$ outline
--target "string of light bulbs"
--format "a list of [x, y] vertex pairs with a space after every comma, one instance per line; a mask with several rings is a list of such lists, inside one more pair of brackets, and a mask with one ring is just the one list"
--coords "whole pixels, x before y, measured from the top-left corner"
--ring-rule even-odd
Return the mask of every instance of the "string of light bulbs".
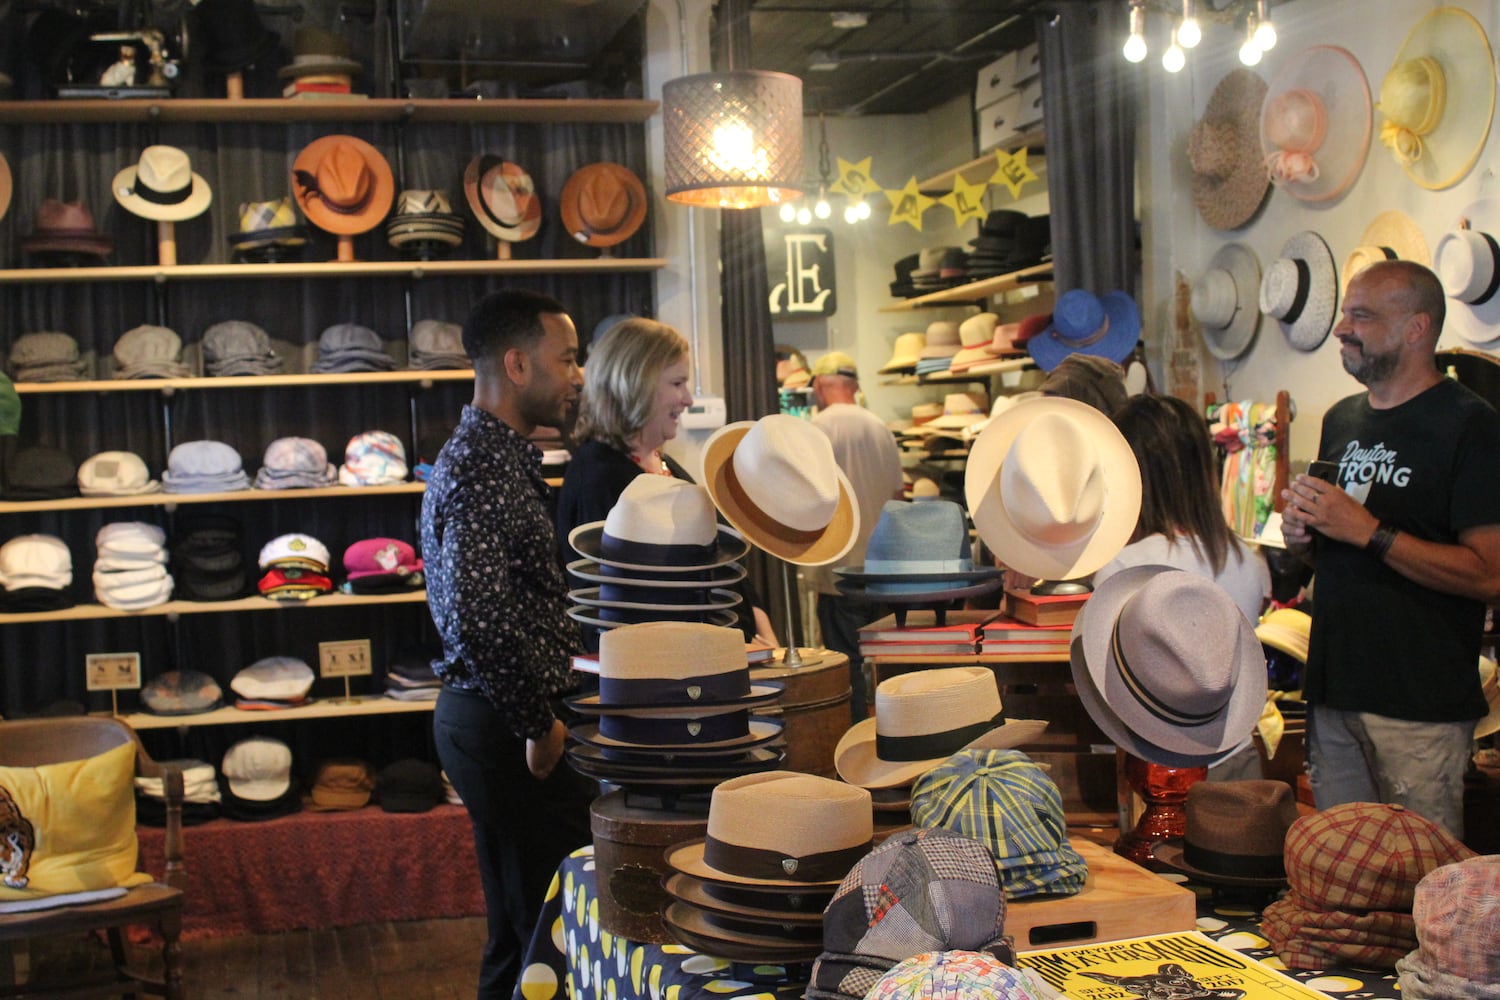
[[[795, 223], [805, 226], [811, 224], [814, 217], [820, 220], [826, 220], [832, 216], [832, 207], [828, 200], [828, 190], [832, 173], [831, 155], [827, 138], [825, 114], [820, 111], [818, 116], [819, 126], [819, 183], [817, 200], [810, 209], [805, 204], [799, 207], [789, 202], [783, 203], [779, 211], [779, 217], [783, 223]], [[844, 222], [854, 224], [871, 218], [872, 210], [861, 195], [856, 199], [851, 198], [843, 213]]]
[[[1244, 0], [1230, 7], [1214, 11], [1202, 10], [1202, 0], [1181, 0], [1181, 14], [1176, 14], [1171, 6], [1163, 7], [1173, 18], [1169, 44], [1161, 58], [1162, 67], [1169, 73], [1181, 72], [1186, 63], [1186, 52], [1199, 44], [1203, 37], [1202, 20], [1234, 25], [1244, 10], [1244, 40], [1239, 50], [1240, 61], [1247, 66], [1254, 66], [1277, 42], [1277, 32], [1269, 13], [1270, 0]], [[1148, 0], [1130, 0], [1129, 33], [1123, 47], [1124, 58], [1133, 63], [1143, 62], [1149, 54], [1145, 33]]]

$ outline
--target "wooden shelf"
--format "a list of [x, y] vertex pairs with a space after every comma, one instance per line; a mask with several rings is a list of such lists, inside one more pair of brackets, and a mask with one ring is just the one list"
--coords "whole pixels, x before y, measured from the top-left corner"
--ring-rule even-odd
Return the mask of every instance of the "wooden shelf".
[[416, 281], [428, 277], [472, 275], [586, 273], [620, 273], [658, 270], [666, 266], [665, 258], [633, 258], [595, 257], [586, 258], [498, 260], [379, 261], [276, 263], [145, 265], [14, 269], [0, 270], [0, 283], [65, 283], [115, 281], [155, 281], [159, 282], [240, 279], [336, 279], [356, 277], [408, 277]]
[[425, 490], [425, 482], [403, 482], [389, 485], [363, 487], [339, 486], [312, 488], [274, 489], [258, 489], [205, 493], [176, 493], [160, 492], [120, 496], [83, 496], [49, 500], [0, 502], [0, 514], [133, 507], [171, 507], [188, 504], [333, 498], [349, 499], [359, 497], [422, 494]]
[[[998, 167], [995, 150], [991, 151], [969, 162], [949, 169], [918, 182], [918, 189], [924, 193], [947, 193], [953, 189], [955, 177], [962, 175], [968, 184], [987, 183]], [[1028, 148], [1028, 164], [1032, 154], [1045, 154], [1045, 130], [1037, 129], [1020, 135], [1004, 145], [1005, 152], [1013, 152], [1023, 147]]]
[[365, 595], [334, 593], [303, 601], [276, 601], [259, 596], [216, 602], [170, 601], [138, 611], [125, 611], [97, 604], [85, 604], [55, 611], [0, 614], [0, 624], [8, 624], [146, 617], [174, 617], [187, 614], [219, 614], [308, 608], [325, 609], [347, 607], [417, 603], [426, 603], [425, 589], [395, 594]]
[[1050, 283], [1053, 276], [1051, 263], [1046, 263], [901, 301], [879, 308], [879, 312], [904, 312], [933, 307], [976, 304], [995, 296], [1008, 292], [1027, 284]]
[[268, 375], [150, 379], [114, 379], [58, 382], [14, 383], [18, 395], [46, 395], [71, 393], [158, 392], [169, 395], [178, 390], [205, 389], [316, 387], [358, 386], [376, 384], [409, 384], [425, 386], [438, 382], [466, 382], [474, 379], [473, 369], [428, 371], [410, 370], [354, 373], [304, 373]]
[[66, 99], [0, 102], [0, 123], [29, 124], [70, 123], [232, 122], [279, 123], [316, 121], [359, 122], [573, 124], [644, 123], [658, 111], [659, 103], [651, 100], [565, 99], [353, 99], [346, 101], [261, 98], [233, 100], [223, 99], [147, 98], [143, 99]]
[[406, 701], [380, 696], [356, 696], [354, 703], [343, 702], [338, 698], [320, 699], [305, 705], [276, 710], [243, 710], [228, 706], [206, 712], [187, 715], [166, 716], [149, 713], [133, 713], [118, 717], [133, 729], [142, 730], [278, 722], [322, 718], [383, 715], [400, 713], [431, 712], [435, 701]]

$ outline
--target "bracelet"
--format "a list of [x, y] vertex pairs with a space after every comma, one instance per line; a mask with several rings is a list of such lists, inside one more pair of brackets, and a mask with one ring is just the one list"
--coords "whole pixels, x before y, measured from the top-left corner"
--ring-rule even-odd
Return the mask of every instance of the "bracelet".
[[1383, 562], [1394, 542], [1399, 529], [1388, 522], [1381, 521], [1364, 547], [1365, 551], [1369, 552], [1378, 560]]

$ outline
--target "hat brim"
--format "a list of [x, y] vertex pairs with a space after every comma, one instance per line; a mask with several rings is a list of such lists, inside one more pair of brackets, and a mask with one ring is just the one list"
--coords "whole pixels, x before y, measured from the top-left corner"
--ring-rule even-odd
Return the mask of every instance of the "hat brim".
[[708, 865], [704, 860], [705, 838], [697, 838], [668, 847], [664, 854], [665, 862], [672, 870], [712, 884], [733, 886], [756, 886], [768, 889], [783, 889], [789, 892], [836, 891], [843, 878], [821, 881], [796, 881], [772, 879], [758, 879], [720, 871]]
[[1191, 189], [1195, 204], [1205, 223], [1216, 230], [1236, 230], [1250, 221], [1263, 203], [1270, 188], [1269, 177], [1259, 154], [1258, 123], [1268, 86], [1259, 75], [1248, 69], [1233, 69], [1216, 84], [1200, 122], [1226, 123], [1232, 126], [1235, 147], [1230, 174], [1221, 178], [1193, 171]]
[[7, 213], [11, 203], [13, 194], [13, 178], [8, 159], [0, 152], [0, 221], [4, 218]]
[[1156, 844], [1152, 849], [1153, 858], [1165, 866], [1199, 881], [1212, 885], [1223, 885], [1235, 887], [1274, 889], [1286, 886], [1288, 882], [1287, 876], [1273, 877], [1254, 877], [1229, 875], [1203, 870], [1188, 863], [1184, 856], [1184, 843], [1174, 840], [1168, 840]]
[[[350, 135], [327, 135], [314, 140], [299, 152], [292, 165], [292, 194], [307, 220], [321, 229], [336, 235], [358, 235], [375, 228], [389, 212], [395, 197], [395, 183], [392, 169], [384, 156], [369, 143]], [[364, 206], [356, 212], [337, 212], [327, 207], [323, 198], [316, 196], [298, 180], [299, 173], [316, 175], [318, 165], [338, 144], [351, 144], [360, 154], [373, 179], [372, 188]]]
[[747, 571], [736, 561], [698, 571], [706, 575], [701, 579], [691, 580], [670, 579], [648, 575], [631, 576], [606, 574], [602, 570], [602, 564], [595, 560], [581, 559], [567, 564], [566, 569], [574, 577], [589, 582], [634, 587], [670, 589], [693, 589], [700, 590], [727, 586], [737, 583], [746, 577]]
[[997, 567], [980, 567], [965, 571], [922, 573], [870, 572], [864, 569], [864, 564], [856, 564], [851, 566], [834, 568], [834, 573], [839, 577], [852, 583], [877, 583], [881, 582], [916, 583], [950, 582], [966, 586], [970, 584], [997, 578], [1003, 579], [1004, 571]]
[[[293, 79], [311, 75], [327, 75], [334, 74], [356, 76], [362, 72], [362, 64], [355, 60], [336, 56], [331, 56], [319, 61], [310, 60], [300, 63], [294, 62], [277, 70], [278, 79]], [[272, 35], [272, 43], [274, 47], [276, 36]]]
[[1331, 331], [1337, 311], [1338, 293], [1338, 274], [1331, 250], [1321, 236], [1308, 229], [1289, 237], [1278, 257], [1304, 260], [1309, 268], [1309, 294], [1301, 312], [1293, 323], [1277, 320], [1288, 344], [1296, 350], [1304, 352], [1314, 351], [1324, 342]]
[[[738, 531], [723, 525], [717, 526], [715, 559], [711, 562], [687, 565], [634, 563], [610, 559], [602, 552], [602, 538], [606, 522], [601, 520], [578, 525], [569, 532], [568, 541], [575, 552], [598, 565], [640, 572], [671, 574], [708, 571], [742, 560], [749, 553], [750, 545]], [[693, 581], [701, 588], [705, 584], [700, 581]], [[614, 577], [605, 582], [617, 582]]]
[[663, 880], [663, 888], [673, 899], [704, 911], [746, 921], [805, 926], [820, 926], [824, 917], [821, 909], [804, 911], [781, 910], [763, 906], [743, 905], [711, 894], [710, 884], [681, 873], [674, 873]]
[[934, 758], [914, 761], [886, 761], [877, 756], [876, 746], [878, 718], [872, 717], [855, 724], [840, 739], [834, 751], [835, 770], [845, 782], [869, 789], [910, 786], [920, 777], [940, 765], [955, 753], [967, 750], [998, 750], [1011, 749], [1035, 742], [1048, 727], [1047, 720], [1015, 719], [1006, 721], [959, 748]]
[[[571, 238], [587, 246], [602, 248], [614, 246], [629, 238], [641, 227], [646, 214], [648, 200], [644, 186], [636, 174], [619, 163], [599, 162], [581, 167], [568, 178], [559, 196], [559, 210], [564, 225]], [[600, 173], [611, 176], [624, 188], [628, 201], [628, 207], [624, 215], [610, 227], [595, 227], [585, 220], [579, 204], [592, 178]]]
[[1417, 159], [1400, 165], [1408, 178], [1424, 189], [1439, 190], [1453, 186], [1470, 172], [1485, 147], [1493, 117], [1496, 97], [1496, 70], [1493, 52], [1483, 26], [1471, 14], [1453, 5], [1433, 8], [1411, 28], [1391, 66], [1424, 55], [1438, 61], [1450, 95], [1438, 124], [1422, 138], [1422, 153]]
[[819, 531], [798, 531], [787, 526], [756, 506], [744, 490], [735, 473], [732, 460], [735, 449], [754, 423], [745, 421], [728, 425], [715, 432], [704, 445], [703, 461], [705, 485], [716, 508], [751, 543], [781, 560], [804, 566], [824, 566], [841, 559], [854, 545], [859, 529], [859, 514], [854, 499], [852, 486], [842, 470], [834, 469], [838, 492], [836, 507], [827, 525]]
[[853, 582], [842, 580], [835, 581], [839, 593], [846, 596], [865, 598], [878, 602], [896, 605], [914, 605], [933, 604], [991, 593], [1001, 588], [1004, 581], [1002, 576], [970, 582], [953, 581], [949, 584], [938, 584], [936, 589], [885, 589], [904, 586], [912, 587], [916, 583], [910, 578], [894, 578], [888, 582]]
[[[1087, 404], [1060, 397], [1040, 397], [1013, 406], [997, 415], [971, 446], [965, 474], [965, 498], [980, 538], [1006, 566], [1040, 579], [1065, 580], [1085, 576], [1102, 567], [1122, 549], [1135, 531], [1141, 499], [1140, 470], [1130, 446], [1107, 416]], [[999, 488], [1001, 467], [1017, 436], [1031, 420], [1055, 413], [1083, 423], [1089, 430], [1103, 469], [1108, 492], [1096, 530], [1080, 544], [1069, 547], [1048, 546], [1023, 534], [1004, 507]]]
[[1112, 640], [1120, 610], [1139, 590], [1162, 573], [1187, 572], [1158, 564], [1126, 568], [1105, 581], [1081, 607], [1072, 632], [1070, 651], [1071, 668], [1078, 697], [1096, 724], [1121, 748], [1148, 761], [1174, 767], [1207, 767], [1221, 761], [1251, 735], [1265, 703], [1264, 655], [1251, 623], [1241, 614], [1222, 626], [1237, 629], [1236, 657], [1246, 671], [1262, 670], [1260, 681], [1244, 676], [1234, 686], [1225, 709], [1211, 722], [1196, 727], [1174, 726], [1140, 706], [1117, 669], [1112, 669]]
[[1309, 180], [1275, 181], [1278, 187], [1299, 200], [1310, 203], [1329, 202], [1344, 194], [1358, 178], [1367, 157], [1371, 134], [1372, 106], [1368, 82], [1358, 61], [1346, 48], [1330, 45], [1312, 45], [1284, 63], [1270, 83], [1261, 107], [1259, 135], [1262, 153], [1266, 157], [1281, 151], [1267, 136], [1266, 111], [1274, 99], [1291, 90], [1308, 89], [1320, 98], [1326, 113], [1326, 131], [1323, 142], [1313, 154], [1318, 176]]
[[1213, 356], [1221, 360], [1232, 360], [1244, 354], [1249, 348], [1257, 331], [1261, 317], [1258, 305], [1258, 295], [1261, 275], [1259, 263], [1253, 251], [1246, 245], [1239, 243], [1227, 243], [1216, 252], [1210, 263], [1210, 270], [1223, 270], [1228, 272], [1235, 286], [1236, 296], [1235, 311], [1228, 324], [1216, 328], [1203, 324], [1204, 345]]
[[139, 217], [157, 221], [182, 221], [201, 215], [212, 203], [212, 190], [204, 178], [195, 171], [191, 173], [191, 185], [188, 195], [181, 201], [170, 204], [162, 204], [147, 200], [134, 193], [138, 164], [133, 164], [118, 172], [112, 181], [111, 189], [116, 201], [129, 212]]
[[779, 682], [753, 683], [745, 696], [729, 701], [694, 702], [686, 705], [680, 701], [620, 704], [604, 702], [597, 693], [564, 697], [564, 702], [576, 712], [586, 715], [617, 715], [635, 717], [704, 717], [773, 704], [784, 692], [784, 684]]
[[662, 907], [661, 918], [665, 929], [682, 944], [702, 954], [733, 961], [761, 964], [783, 964], [812, 961], [823, 952], [821, 939], [801, 940], [770, 935], [751, 934], [740, 928], [723, 929], [712, 923], [708, 913], [680, 902], [670, 902]]
[[664, 744], [636, 743], [617, 740], [601, 735], [598, 723], [589, 723], [569, 728], [569, 735], [580, 743], [603, 750], [621, 750], [648, 751], [670, 757], [685, 757], [723, 755], [762, 747], [782, 737], [785, 727], [781, 720], [753, 716], [749, 722], [749, 731], [745, 736], [723, 741], [685, 744]]
[[1259, 642], [1274, 649], [1287, 654], [1305, 664], [1308, 655], [1309, 635], [1277, 624], [1264, 622], [1256, 627], [1255, 633]]
[[[1357, 248], [1378, 248], [1394, 253], [1396, 259], [1416, 262], [1430, 268], [1432, 263], [1430, 248], [1419, 224], [1411, 216], [1399, 211], [1389, 210], [1378, 213], [1367, 226], [1362, 234]], [[1343, 292], [1347, 292], [1348, 283], [1359, 271], [1351, 269], [1351, 264], [1360, 257], [1357, 252], [1353, 252], [1347, 257], [1341, 273], [1340, 287]]]
[[[1449, 306], [1444, 325], [1444, 333], [1449, 331], [1471, 346], [1490, 349], [1500, 346], [1500, 293], [1483, 303], [1471, 304], [1451, 295], [1447, 296]], [[1500, 231], [1500, 199], [1485, 198], [1468, 205], [1452, 228], [1457, 229], [1467, 226], [1496, 238]]]
[[756, 748], [719, 755], [695, 755], [633, 753], [627, 760], [620, 753], [582, 744], [573, 744], [566, 749], [570, 764], [586, 776], [617, 783], [628, 781], [632, 783], [645, 782], [663, 784], [680, 779], [682, 785], [716, 784], [729, 778], [781, 768], [785, 759], [785, 748], [780, 745]]
[[1122, 364], [1131, 355], [1140, 339], [1140, 312], [1134, 300], [1124, 292], [1115, 290], [1098, 297], [1107, 317], [1108, 329], [1100, 339], [1086, 346], [1077, 346], [1059, 336], [1055, 324], [1055, 318], [1039, 333], [1026, 341], [1027, 351], [1039, 367], [1049, 372], [1070, 355], [1075, 353], [1101, 356]]
[[84, 254], [90, 256], [105, 257], [111, 254], [114, 246], [112, 237], [103, 234], [76, 236], [70, 236], [42, 233], [22, 238], [21, 247], [26, 254], [57, 253]]
[[712, 600], [685, 604], [673, 603], [647, 603], [631, 601], [605, 600], [600, 598], [602, 586], [569, 591], [568, 599], [578, 605], [589, 607], [675, 612], [695, 610], [722, 610], [737, 607], [742, 601], [741, 595], [730, 590], [714, 589], [709, 591]]
[[[603, 629], [612, 629], [623, 625], [641, 623], [605, 619], [588, 613], [590, 609], [582, 607], [571, 607], [566, 610], [568, 616], [579, 623]], [[701, 613], [701, 619], [704, 623], [726, 627], [735, 625], [738, 619], [735, 612], [727, 610], [712, 610]], [[639, 621], [649, 621], [658, 619], [643, 618]], [[659, 620], [680, 620], [676, 618], [663, 618]]]
[[[465, 169], [463, 183], [466, 199], [472, 212], [483, 228], [497, 239], [508, 242], [521, 242], [537, 234], [540, 227], [542, 213], [541, 196], [534, 188], [521, 219], [515, 224], [507, 223], [493, 213], [481, 189], [481, 180], [491, 168], [505, 165], [505, 159], [491, 154], [478, 154], [470, 160]], [[520, 175], [530, 179], [530, 175], [518, 165], [513, 164]]]
[[[1492, 688], [1486, 691], [1486, 697], [1489, 709], [1486, 715], [1480, 718], [1475, 724], [1474, 739], [1480, 739], [1500, 731], [1500, 692]], [[1488, 667], [1490, 672], [1495, 670], [1495, 663], [1481, 656], [1481, 666], [1481, 678], [1485, 678], [1487, 672], [1484, 667]], [[1493, 697], [1491, 691], [1495, 691]]]

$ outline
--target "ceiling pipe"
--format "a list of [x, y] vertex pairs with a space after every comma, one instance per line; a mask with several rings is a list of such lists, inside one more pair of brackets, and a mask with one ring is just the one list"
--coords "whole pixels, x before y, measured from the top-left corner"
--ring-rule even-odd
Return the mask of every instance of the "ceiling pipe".
[[882, 88], [859, 102], [844, 109], [839, 114], [852, 117], [862, 115], [863, 109], [888, 94], [912, 82], [928, 71], [936, 68], [943, 63], [963, 58], [963, 54], [988, 38], [1018, 22], [1022, 15], [1012, 15], [937, 58], [933, 59]]

